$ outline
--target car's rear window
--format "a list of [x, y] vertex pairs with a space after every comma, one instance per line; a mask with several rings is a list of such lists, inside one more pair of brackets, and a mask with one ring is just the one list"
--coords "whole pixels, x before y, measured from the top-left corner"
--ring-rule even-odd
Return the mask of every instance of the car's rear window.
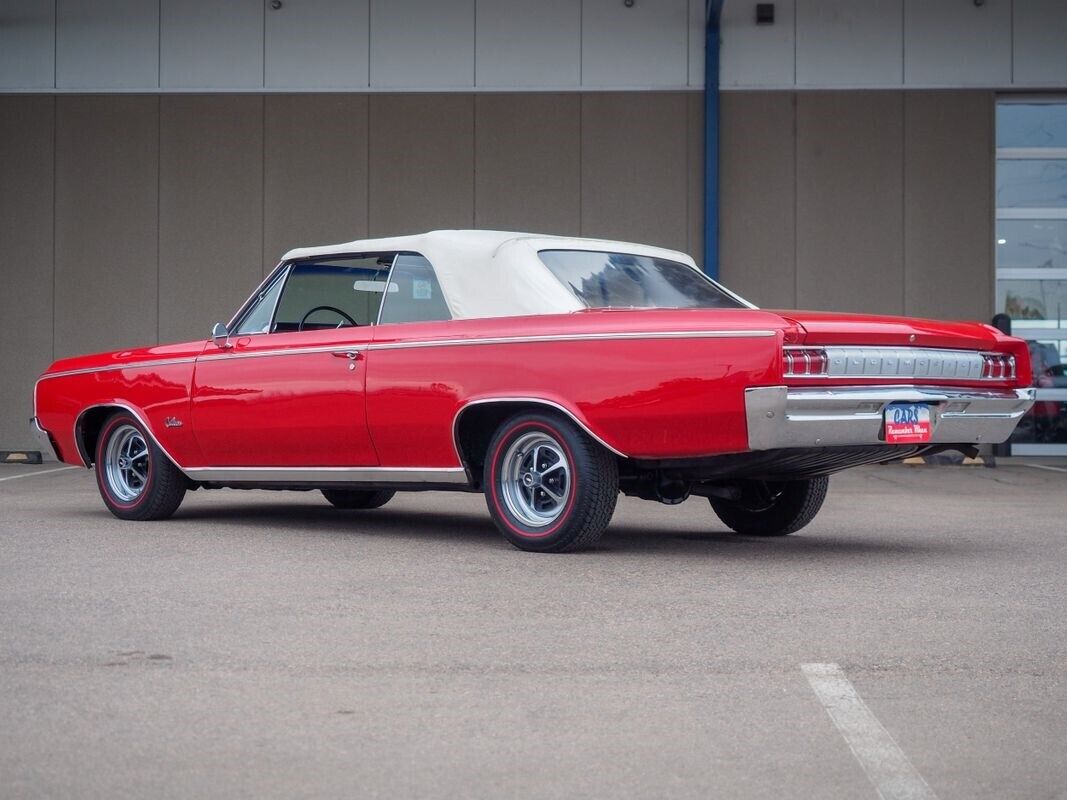
[[738, 308], [744, 306], [690, 266], [662, 258], [621, 253], [567, 250], [545, 250], [538, 253], [547, 268], [589, 308]]

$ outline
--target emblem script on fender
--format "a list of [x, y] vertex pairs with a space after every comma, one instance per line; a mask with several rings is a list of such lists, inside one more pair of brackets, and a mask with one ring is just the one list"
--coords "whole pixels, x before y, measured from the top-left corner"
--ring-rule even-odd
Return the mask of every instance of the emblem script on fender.
[[175, 428], [182, 427], [183, 424], [181, 420], [175, 417], [166, 417], [164, 420], [165, 427], [171, 428]]

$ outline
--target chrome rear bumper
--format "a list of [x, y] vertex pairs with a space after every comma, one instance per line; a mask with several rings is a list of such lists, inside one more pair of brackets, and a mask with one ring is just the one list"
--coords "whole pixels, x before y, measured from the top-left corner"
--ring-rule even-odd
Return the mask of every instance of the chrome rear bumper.
[[59, 457], [53, 445], [49, 433], [41, 427], [37, 418], [33, 417], [30, 421], [31, 431], [38, 442], [43, 458], [59, 461]]
[[750, 450], [763, 450], [798, 447], [884, 444], [883, 410], [891, 402], [916, 402], [929, 404], [931, 410], [932, 444], [960, 444], [999, 443], [1008, 439], [1021, 418], [1034, 403], [1035, 390], [1031, 388], [1011, 390], [964, 390], [934, 387], [884, 386], [805, 389], [776, 386], [747, 389], [745, 398]]

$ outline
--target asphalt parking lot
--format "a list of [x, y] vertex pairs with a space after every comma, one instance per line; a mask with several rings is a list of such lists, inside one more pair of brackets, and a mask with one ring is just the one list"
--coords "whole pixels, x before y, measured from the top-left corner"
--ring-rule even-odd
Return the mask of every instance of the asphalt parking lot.
[[491, 526], [481, 495], [403, 494], [378, 512], [340, 512], [314, 493], [196, 492], [168, 523], [121, 523], [103, 510], [90, 472], [0, 466], [0, 794], [4, 797], [764, 797], [877, 798], [875, 784], [908, 797], [1067, 798], [1067, 472], [1024, 467], [870, 467], [834, 477], [826, 507], [811, 527], [787, 539], [759, 540], [729, 535], [700, 498], [672, 508], [624, 498], [598, 550], [574, 555], [530, 555], [507, 546]]

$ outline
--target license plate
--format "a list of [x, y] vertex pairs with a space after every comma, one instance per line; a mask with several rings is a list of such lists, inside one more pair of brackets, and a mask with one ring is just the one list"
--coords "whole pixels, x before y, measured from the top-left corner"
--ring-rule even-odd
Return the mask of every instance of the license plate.
[[931, 415], [929, 406], [925, 404], [907, 403], [894, 403], [887, 406], [884, 411], [885, 431], [885, 439], [888, 444], [924, 443], [931, 440]]

